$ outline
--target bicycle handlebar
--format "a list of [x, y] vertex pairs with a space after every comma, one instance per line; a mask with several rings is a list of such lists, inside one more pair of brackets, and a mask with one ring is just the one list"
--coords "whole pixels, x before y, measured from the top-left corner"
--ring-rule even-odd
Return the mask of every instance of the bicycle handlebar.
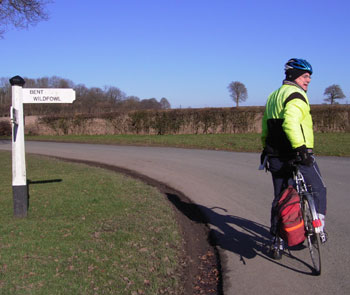
[[[300, 152], [291, 152], [293, 153], [279, 154], [271, 154], [267, 153], [267, 156], [270, 157], [279, 157], [288, 159], [288, 162], [293, 166], [299, 166], [302, 161], [303, 156], [302, 155]], [[314, 154], [313, 149], [308, 148], [306, 151], [308, 155], [312, 155]]]

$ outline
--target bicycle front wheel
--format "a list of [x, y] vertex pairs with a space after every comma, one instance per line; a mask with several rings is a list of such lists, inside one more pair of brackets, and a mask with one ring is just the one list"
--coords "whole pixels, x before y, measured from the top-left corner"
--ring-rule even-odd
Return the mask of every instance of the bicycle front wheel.
[[309, 250], [313, 267], [314, 273], [316, 275], [320, 275], [321, 273], [321, 261], [320, 240], [319, 233], [316, 233], [315, 229], [312, 222], [313, 220], [312, 216], [312, 212], [307, 199], [305, 198], [304, 197], [302, 204], [303, 208], [302, 209], [304, 222], [305, 224], [306, 237]]

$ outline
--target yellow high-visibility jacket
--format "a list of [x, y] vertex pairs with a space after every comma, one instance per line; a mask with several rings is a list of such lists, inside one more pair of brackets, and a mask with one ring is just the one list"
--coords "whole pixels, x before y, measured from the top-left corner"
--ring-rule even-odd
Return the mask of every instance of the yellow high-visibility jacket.
[[310, 112], [310, 107], [308, 98], [305, 91], [296, 84], [288, 81], [284, 81], [284, 84], [278, 89], [269, 95], [266, 106], [262, 122], [262, 144], [266, 151], [271, 154], [282, 155], [286, 155], [291, 154], [293, 149], [304, 145], [308, 148], [314, 148], [314, 142], [313, 127], [312, 118]]

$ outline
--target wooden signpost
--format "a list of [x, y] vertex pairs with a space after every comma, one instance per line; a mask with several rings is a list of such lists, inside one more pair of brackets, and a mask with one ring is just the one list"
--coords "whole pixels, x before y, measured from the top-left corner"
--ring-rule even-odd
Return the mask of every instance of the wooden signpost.
[[15, 76], [10, 79], [10, 83], [12, 87], [12, 105], [10, 110], [12, 126], [12, 185], [13, 191], [14, 213], [14, 217], [26, 217], [27, 215], [29, 199], [28, 194], [28, 187], [26, 175], [25, 150], [24, 137], [24, 124], [23, 103], [72, 103], [75, 99], [75, 91], [72, 89], [63, 89], [49, 88], [37, 89], [23, 88], [25, 82], [23, 78], [19, 76]]

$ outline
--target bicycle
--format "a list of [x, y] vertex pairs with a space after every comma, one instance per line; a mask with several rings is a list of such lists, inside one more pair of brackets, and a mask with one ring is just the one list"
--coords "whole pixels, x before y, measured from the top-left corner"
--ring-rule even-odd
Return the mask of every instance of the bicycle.
[[[322, 223], [318, 216], [312, 191], [312, 187], [307, 185], [303, 176], [299, 169], [298, 164], [292, 162], [293, 172], [294, 186], [300, 197], [300, 206], [304, 223], [305, 232], [305, 236], [310, 254], [313, 267], [313, 271], [315, 275], [321, 275], [321, 270], [320, 231]], [[280, 259], [283, 246], [281, 248], [282, 240], [277, 234], [275, 237], [274, 244], [275, 244], [277, 240], [277, 245], [273, 245], [272, 246], [272, 254], [274, 259]]]
[[312, 191], [312, 187], [307, 185], [302, 174], [299, 169], [298, 165], [293, 164], [293, 174], [295, 183], [295, 187], [300, 196], [300, 203], [305, 229], [305, 234], [315, 274], [320, 276], [321, 272], [321, 257], [320, 244], [321, 246], [320, 237], [320, 231], [322, 223], [318, 216], [316, 209]]

